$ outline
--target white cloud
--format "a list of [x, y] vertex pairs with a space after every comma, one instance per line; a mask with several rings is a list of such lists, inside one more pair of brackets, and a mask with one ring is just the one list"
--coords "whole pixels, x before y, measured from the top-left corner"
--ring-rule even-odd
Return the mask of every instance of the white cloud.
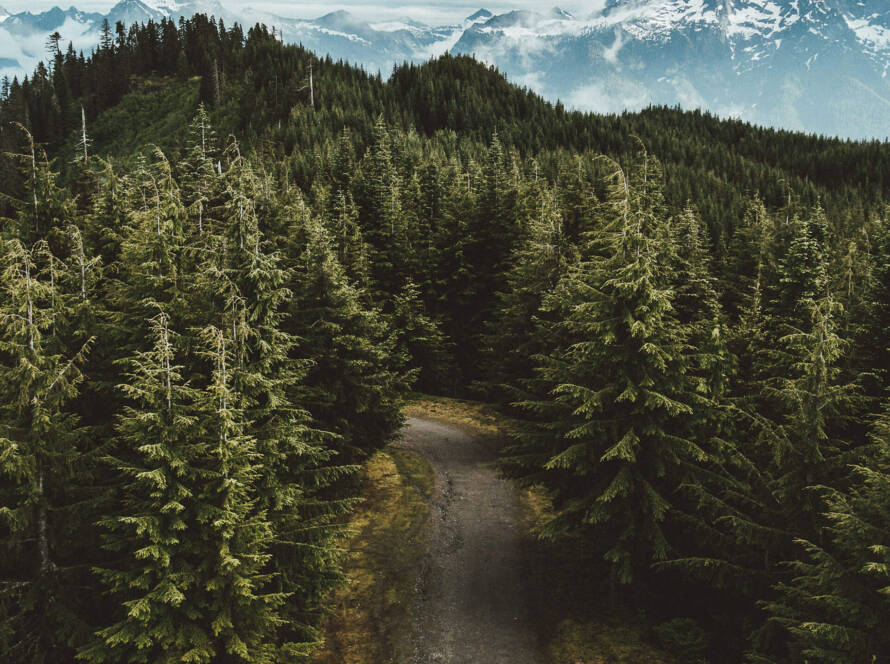
[[[11, 78], [16, 75], [20, 77], [25, 73], [30, 74], [41, 60], [46, 60], [46, 36], [42, 34], [35, 34], [25, 38], [18, 36], [13, 37], [0, 26], [0, 58], [9, 58], [19, 63], [20, 68], [0, 68], [0, 77], [7, 75]], [[64, 50], [69, 42], [73, 43], [75, 50], [89, 52], [98, 41], [98, 34], [88, 31], [89, 27], [68, 18], [58, 30], [62, 36], [61, 46]]]
[[651, 97], [648, 91], [643, 87], [622, 79], [613, 79], [600, 82], [593, 82], [579, 87], [574, 90], [565, 98], [564, 102], [569, 108], [600, 113], [613, 113], [625, 110], [638, 110], [652, 103]]
[[623, 45], [624, 41], [623, 31], [620, 26], [615, 28], [615, 39], [613, 45], [605, 49], [603, 55], [607, 61], [613, 64], [617, 63], [618, 53]]

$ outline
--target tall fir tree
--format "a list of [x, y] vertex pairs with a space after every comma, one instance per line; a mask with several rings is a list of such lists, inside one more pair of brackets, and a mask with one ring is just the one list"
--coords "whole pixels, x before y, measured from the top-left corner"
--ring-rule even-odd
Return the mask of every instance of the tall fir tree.
[[645, 575], [651, 563], [666, 559], [673, 548], [664, 531], [676, 489], [690, 478], [689, 467], [705, 460], [707, 455], [697, 442], [687, 438], [697, 399], [697, 382], [688, 372], [690, 360], [685, 331], [675, 315], [668, 271], [673, 251], [663, 218], [658, 218], [658, 188], [653, 183], [653, 163], [646, 156], [630, 182], [619, 168], [611, 201], [611, 216], [585, 246], [585, 254], [554, 295], [566, 317], [560, 324], [561, 344], [539, 359], [533, 387], [540, 396], [520, 403], [535, 419], [520, 435], [512, 455], [505, 460], [506, 472], [524, 484], [540, 483], [551, 492], [556, 512], [547, 530], [553, 535], [578, 529], [599, 543], [617, 581], [626, 585]]
[[890, 657], [890, 644], [885, 627], [890, 616], [890, 605], [887, 598], [890, 564], [890, 531], [888, 498], [890, 490], [890, 423], [885, 413], [876, 423], [872, 438], [876, 449], [868, 462], [854, 467], [851, 488], [844, 490], [823, 488], [826, 498], [826, 536], [821, 544], [813, 540], [797, 540], [805, 555], [789, 563], [793, 577], [778, 586], [778, 597], [766, 605], [772, 619], [792, 634], [788, 659], [827, 664], [864, 664], [883, 661]]
[[229, 376], [234, 341], [212, 326], [202, 331], [200, 355], [209, 365], [209, 381], [204, 387], [188, 387], [180, 372], [184, 366], [177, 363], [177, 340], [163, 311], [151, 320], [151, 348], [129, 357], [129, 380], [120, 387], [131, 401], [120, 417], [118, 429], [129, 455], [108, 462], [129, 480], [122, 497], [124, 509], [105, 518], [106, 546], [120, 555], [115, 565], [99, 570], [103, 581], [121, 604], [111, 623], [97, 632], [97, 639], [78, 654], [85, 661], [180, 662], [275, 662], [275, 633], [280, 625], [278, 609], [285, 597], [265, 591], [271, 579], [264, 571], [272, 532], [264, 511], [258, 509], [254, 485], [258, 458], [254, 439], [245, 433], [245, 421]]
[[349, 283], [335, 255], [326, 228], [300, 198], [283, 211], [290, 218], [288, 257], [294, 267], [289, 288], [293, 295], [290, 301], [285, 329], [298, 340], [294, 357], [310, 359], [310, 369], [294, 400], [305, 405], [318, 428], [340, 436], [336, 446], [340, 454], [338, 461], [346, 466], [363, 459], [390, 440], [401, 425], [400, 402], [407, 385], [403, 370], [404, 358], [397, 355], [392, 333], [379, 311], [365, 307], [358, 293]]
[[82, 544], [88, 541], [92, 525], [72, 504], [81, 495], [76, 469], [89, 470], [88, 451], [83, 448], [84, 430], [71, 406], [80, 394], [83, 379], [82, 368], [93, 339], [84, 340], [76, 349], [68, 346], [56, 329], [66, 296], [54, 268], [60, 265], [43, 240], [29, 248], [17, 239], [4, 241], [2, 259], [2, 303], [0, 309], [0, 474], [5, 479], [0, 487], [0, 531], [3, 535], [0, 551], [0, 610], [7, 625], [7, 643], [0, 643], [9, 662], [70, 662], [70, 648], [89, 628], [82, 594], [77, 588], [82, 579]]

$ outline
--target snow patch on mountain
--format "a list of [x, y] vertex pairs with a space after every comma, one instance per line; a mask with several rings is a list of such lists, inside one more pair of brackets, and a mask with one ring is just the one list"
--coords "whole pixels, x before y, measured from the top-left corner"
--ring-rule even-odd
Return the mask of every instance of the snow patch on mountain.
[[622, 25], [627, 32], [638, 39], [660, 39], [669, 36], [679, 25], [688, 26], [718, 25], [718, 16], [716, 10], [705, 0], [638, 0], [609, 5], [604, 14], [593, 18], [592, 27], [611, 27], [617, 24]]
[[726, 28], [727, 35], [750, 39], [756, 37], [763, 37], [768, 38], [790, 27], [800, 19], [796, 6], [792, 5], [790, 11], [769, 0], [749, 0], [744, 5], [737, 7], [732, 4], [728, 5]]
[[[848, 15], [844, 16], [847, 24], [861, 42], [868, 47], [876, 51], [890, 50], [890, 29], [879, 24], [871, 24], [867, 18], [855, 18]], [[878, 19], [878, 14], [873, 16]]]

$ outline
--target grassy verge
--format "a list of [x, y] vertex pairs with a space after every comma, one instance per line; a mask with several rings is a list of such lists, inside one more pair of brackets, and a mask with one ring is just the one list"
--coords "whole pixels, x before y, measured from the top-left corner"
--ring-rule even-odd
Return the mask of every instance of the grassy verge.
[[349, 582], [331, 597], [332, 612], [325, 629], [325, 645], [314, 660], [315, 664], [379, 664], [404, 660], [410, 645], [410, 595], [425, 548], [425, 538], [429, 514], [429, 499], [434, 481], [432, 468], [421, 456], [411, 451], [391, 447], [371, 458], [365, 465], [365, 501], [352, 518], [350, 525], [355, 534], [348, 543], [349, 555], [345, 571]]
[[[579, 540], [541, 541], [532, 534], [551, 514], [550, 502], [540, 490], [529, 490], [521, 493], [524, 522], [528, 540], [524, 549], [537, 623], [540, 627], [540, 638], [550, 664], [675, 664], [675, 660], [653, 645], [654, 638], [643, 617], [611, 604], [608, 595], [607, 572], [601, 560], [592, 556]], [[461, 428], [497, 449], [509, 441], [509, 433], [517, 425], [487, 405], [476, 402], [422, 395], [409, 404], [405, 411], [408, 416], [436, 420]]]
[[497, 450], [509, 441], [509, 432], [513, 426], [512, 422], [490, 406], [483, 403], [436, 396], [419, 395], [405, 407], [404, 412], [409, 417], [417, 417], [442, 422], [463, 430]]
[[537, 621], [550, 664], [676, 664], [676, 660], [655, 645], [656, 639], [645, 616], [628, 609], [619, 597], [614, 603], [609, 595], [608, 569], [599, 555], [591, 552], [581, 539], [563, 539], [555, 542], [538, 540], [533, 534], [551, 515], [551, 504], [542, 491], [532, 489], [521, 493], [525, 527], [530, 539], [524, 549]]

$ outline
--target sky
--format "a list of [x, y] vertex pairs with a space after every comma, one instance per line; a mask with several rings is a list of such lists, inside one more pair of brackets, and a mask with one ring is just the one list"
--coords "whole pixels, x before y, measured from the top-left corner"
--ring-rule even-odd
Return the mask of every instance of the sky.
[[[529, 0], [519, 0], [487, 2], [483, 0], [471, 1], [461, 0], [457, 2], [407, 3], [403, 0], [367, 2], [355, 0], [340, 0], [333, 2], [288, 2], [280, 0], [250, 0], [246, 2], [237, 2], [233, 0], [221, 0], [222, 5], [228, 9], [250, 6], [290, 18], [315, 18], [334, 10], [345, 9], [368, 19], [393, 18], [410, 18], [432, 24], [450, 23], [468, 16], [483, 7], [495, 13], [516, 9], [542, 10], [556, 5], [579, 15], [587, 15], [605, 5], [605, 0], [589, 0], [585, 2], [552, 0], [552, 4]], [[107, 12], [118, 0], [0, 0], [0, 6], [12, 13], [27, 11], [37, 13], [58, 5], [64, 7], [72, 5], [83, 11]]]

